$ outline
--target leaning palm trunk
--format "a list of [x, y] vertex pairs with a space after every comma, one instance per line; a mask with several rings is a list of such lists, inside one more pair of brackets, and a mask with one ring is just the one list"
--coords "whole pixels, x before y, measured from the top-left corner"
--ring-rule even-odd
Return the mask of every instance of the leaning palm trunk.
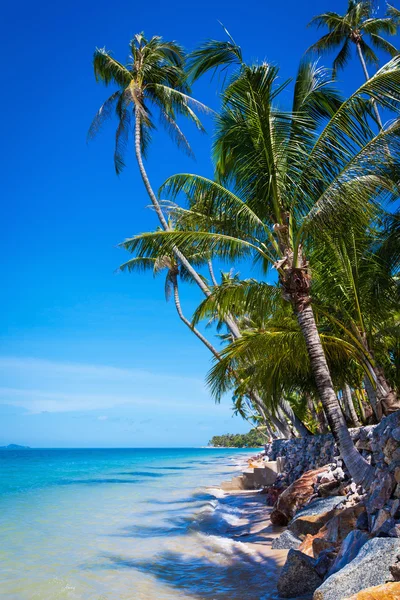
[[[141, 147], [141, 116], [140, 109], [136, 106], [135, 113], [135, 152], [143, 182], [164, 231], [170, 230], [157, 198], [153, 190], [146, 172], [143, 161]], [[190, 274], [205, 295], [210, 296], [211, 292], [196, 270], [178, 248], [174, 245], [173, 250], [175, 256]], [[224, 319], [234, 338], [240, 338], [240, 332], [235, 322], [229, 316]]]
[[379, 422], [382, 416], [382, 411], [380, 403], [378, 404], [377, 396], [376, 391], [373, 386], [368, 375], [365, 375], [364, 379], [364, 383], [365, 389], [368, 399], [373, 411], [377, 421]]
[[354, 445], [348, 430], [334, 390], [330, 374], [315, 321], [314, 313], [310, 304], [296, 311], [296, 316], [304, 337], [310, 361], [311, 369], [314, 375], [317, 388], [333, 435], [338, 445], [342, 457], [353, 480], [367, 489], [371, 484], [373, 476], [373, 470], [356, 449]]
[[[279, 437], [283, 438], [292, 436], [284, 418], [278, 419], [272, 415], [268, 417], [265, 411], [264, 405], [256, 392], [249, 392], [248, 395], [251, 401], [257, 408], [267, 427], [271, 437], [276, 437], [273, 431], [274, 428], [277, 432]], [[178, 275], [177, 271], [170, 272], [170, 278], [173, 286], [174, 300], [176, 309], [179, 317], [182, 321], [198, 338], [210, 351], [214, 355], [217, 360], [221, 360], [221, 356], [217, 350], [191, 323], [184, 315], [181, 307], [179, 293], [177, 275]], [[302, 426], [303, 431], [307, 431], [299, 419], [294, 414], [292, 410], [293, 420], [289, 414], [292, 424], [298, 429], [299, 433]], [[239, 381], [239, 377], [234, 373], [233, 373], [236, 379]], [[272, 425], [272, 431], [269, 424], [269, 423], [270, 418]]]
[[300, 436], [304, 437], [310, 435], [310, 431], [307, 428], [297, 416], [294, 412], [289, 402], [284, 399], [280, 399], [280, 405], [283, 411], [286, 416], [292, 423], [295, 428], [298, 432]]
[[360, 427], [361, 425], [358, 419], [358, 417], [354, 407], [350, 386], [346, 383], [344, 386], [342, 391], [343, 395], [343, 399], [345, 407], [348, 417], [354, 427]]
[[297, 266], [293, 266], [293, 253], [289, 245], [285, 241], [285, 228], [282, 232], [278, 231], [281, 249], [284, 253], [285, 259], [282, 263], [283, 267], [280, 273], [280, 281], [283, 291], [284, 298], [290, 301], [304, 338], [310, 363], [310, 367], [313, 374], [318, 392], [332, 433], [337, 443], [340, 453], [353, 480], [357, 483], [368, 489], [372, 481], [373, 475], [373, 469], [356, 449], [350, 435], [334, 389], [330, 372], [324, 352], [312, 309], [310, 293], [311, 279], [307, 262], [300, 246], [297, 258]]
[[219, 361], [222, 358], [214, 346], [196, 329], [184, 315], [181, 307], [177, 279], [177, 272], [171, 274], [171, 279], [173, 286], [174, 300], [176, 309], [179, 317], [182, 321], [200, 340], [210, 351]]
[[[364, 73], [365, 77], [368, 82], [369, 78], [369, 75], [364, 57], [361, 46], [359, 42], [357, 42], [356, 45], [358, 54]], [[372, 104], [378, 124], [381, 130], [383, 126], [379, 111], [376, 104], [375, 100], [372, 100]]]
[[[372, 406], [379, 422], [383, 412], [386, 416], [400, 409], [400, 402], [395, 392], [386, 378], [382, 367], [376, 363], [374, 353], [370, 348], [365, 333], [362, 337], [362, 342], [366, 351], [367, 356], [369, 360], [370, 366], [369, 370], [374, 381], [376, 388], [375, 396], [371, 394], [372, 402], [376, 401], [375, 407]], [[369, 388], [366, 387], [368, 397], [370, 400]]]

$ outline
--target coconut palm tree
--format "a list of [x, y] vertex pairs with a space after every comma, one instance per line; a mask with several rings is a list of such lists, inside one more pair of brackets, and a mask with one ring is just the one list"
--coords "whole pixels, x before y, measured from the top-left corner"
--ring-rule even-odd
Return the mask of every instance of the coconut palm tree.
[[[333, 12], [324, 13], [314, 17], [308, 26], [326, 27], [329, 31], [309, 48], [307, 52], [316, 52], [320, 55], [339, 50], [333, 62], [333, 75], [336, 76], [338, 70], [343, 69], [348, 63], [351, 57], [351, 48], [355, 46], [366, 80], [370, 79], [367, 64], [379, 67], [379, 60], [375, 50], [387, 52], [392, 58], [398, 54], [398, 50], [381, 35], [396, 35], [400, 20], [395, 10], [389, 13], [383, 18], [374, 17], [374, 10], [371, 2], [367, 0], [358, 1], [354, 0], [349, 0], [347, 12], [343, 15]], [[382, 127], [379, 111], [374, 103], [374, 108], [378, 124]]]
[[[169, 225], [158, 199], [152, 187], [144, 165], [144, 159], [155, 126], [150, 106], [158, 111], [161, 122], [177, 143], [190, 154], [192, 150], [177, 123], [177, 116], [183, 116], [193, 121], [199, 129], [204, 130], [193, 109], [208, 111], [207, 107], [189, 96], [190, 90], [184, 68], [185, 59], [183, 49], [175, 42], [164, 41], [160, 36], [154, 36], [148, 41], [142, 33], [135, 35], [130, 44], [131, 55], [128, 64], [124, 65], [113, 58], [110, 52], [104, 49], [96, 49], [93, 62], [96, 80], [102, 82], [107, 86], [111, 83], [118, 88], [99, 109], [88, 132], [88, 137], [93, 138], [99, 131], [105, 120], [112, 118], [114, 109], [118, 120], [114, 157], [114, 164], [118, 175], [125, 166], [124, 157], [129, 141], [129, 135], [133, 133], [136, 158], [145, 187], [163, 230], [168, 231]], [[209, 287], [203, 278], [176, 245], [173, 250], [174, 258], [182, 265], [206, 296], [210, 293]], [[228, 315], [226, 319], [227, 326], [235, 337], [240, 337], [240, 332], [236, 324]]]
[[309, 63], [302, 63], [295, 85], [293, 112], [283, 111], [274, 100], [286, 85], [277, 83], [278, 68], [266, 64], [249, 66], [243, 62], [240, 48], [231, 41], [222, 43], [212, 41], [200, 48], [192, 57], [192, 73], [195, 77], [211, 68], [236, 62], [238, 69], [224, 91], [214, 147], [216, 162], [216, 180], [190, 174], [180, 174], [168, 179], [161, 190], [174, 198], [183, 193], [191, 207], [180, 214], [180, 231], [143, 234], [125, 241], [124, 245], [130, 252], [139, 249], [143, 256], [157, 244], [165, 250], [176, 244], [184, 251], [185, 247], [231, 259], [252, 256], [266, 268], [272, 266], [276, 267], [283, 296], [290, 304], [304, 338], [312, 372], [330, 427], [353, 479], [368, 488], [373, 476], [371, 469], [354, 447], [336, 396], [317, 326], [310, 296], [311, 274], [306, 251], [317, 243], [319, 236], [330, 231], [341, 231], [345, 236], [347, 224], [363, 227], [370, 220], [374, 203], [393, 194], [399, 173], [398, 154], [400, 122], [397, 118], [378, 133], [374, 132], [366, 118], [369, 98], [375, 98], [379, 104], [398, 110], [397, 90], [400, 83], [400, 58], [394, 58], [343, 102], [330, 86], [324, 71]]
[[[356, 232], [349, 230], [346, 237], [330, 235], [325, 244], [321, 241], [316, 251], [313, 288], [314, 304], [322, 304], [321, 309], [325, 308], [324, 314], [335, 323], [351, 338], [355, 337], [365, 350], [366, 385], [375, 414], [379, 421], [382, 411], [387, 414], [400, 408], [399, 402], [380, 364], [379, 358], [387, 354], [387, 348], [383, 351], [374, 343], [383, 323], [396, 309], [399, 299], [399, 289], [392, 272], [392, 255], [388, 256], [384, 251], [387, 239], [383, 232], [372, 226], [362, 231]], [[372, 385], [377, 389], [377, 402], [373, 401], [375, 394], [370, 390], [367, 380], [371, 380]]]

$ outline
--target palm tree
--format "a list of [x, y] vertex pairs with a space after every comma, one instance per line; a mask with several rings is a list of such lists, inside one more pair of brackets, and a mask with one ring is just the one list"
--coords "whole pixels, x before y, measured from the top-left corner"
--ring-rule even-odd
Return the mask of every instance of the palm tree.
[[[112, 83], [118, 88], [99, 109], [88, 132], [88, 137], [93, 138], [99, 131], [104, 121], [112, 117], [114, 108], [118, 119], [114, 157], [114, 164], [118, 175], [125, 166], [124, 157], [129, 141], [129, 135], [133, 132], [135, 152], [142, 179], [163, 230], [168, 231], [170, 228], [159, 201], [152, 187], [145, 168], [143, 159], [151, 139], [151, 133], [155, 128], [150, 106], [158, 110], [161, 122], [179, 145], [190, 154], [191, 149], [176, 120], [177, 116], [183, 116], [191, 119], [202, 132], [203, 128], [193, 109], [208, 111], [207, 107], [189, 96], [190, 90], [184, 68], [185, 59], [183, 49], [175, 42], [164, 41], [160, 36], [154, 36], [148, 41], [142, 33], [135, 35], [130, 44], [131, 56], [128, 64], [124, 65], [113, 58], [110, 52], [104, 49], [96, 49], [93, 62], [96, 80], [102, 82], [107, 86]], [[183, 266], [206, 296], [210, 293], [210, 289], [202, 277], [178, 248], [174, 245], [173, 252], [175, 259]], [[236, 324], [228, 315], [225, 320], [227, 325], [234, 337], [240, 337], [240, 332]]]
[[[375, 340], [388, 315], [392, 315], [398, 305], [399, 289], [392, 272], [392, 252], [389, 256], [385, 251], [387, 236], [374, 225], [360, 232], [348, 230], [346, 237], [332, 235], [327, 238], [326, 243], [321, 242], [315, 254], [314, 283], [313, 291], [314, 301], [329, 319], [336, 323], [349, 338], [355, 338], [364, 349], [365, 378], [366, 386], [376, 416], [379, 421], [382, 411], [387, 414], [400, 408], [398, 400], [380, 364], [379, 358], [387, 354], [387, 349], [382, 353]], [[369, 379], [377, 391], [377, 403], [369, 385]]]
[[[115, 143], [114, 162], [116, 171], [119, 175], [125, 166], [125, 155], [129, 142], [129, 136], [133, 134], [135, 153], [142, 179], [163, 230], [168, 230], [169, 226], [149, 179], [143, 161], [147, 151], [155, 125], [150, 107], [158, 110], [161, 122], [179, 146], [191, 154], [191, 149], [177, 122], [177, 116], [183, 116], [193, 121], [199, 130], [204, 131], [200, 121], [192, 108], [208, 111], [207, 107], [189, 96], [190, 90], [184, 68], [185, 59], [183, 49], [175, 42], [164, 41], [160, 36], [154, 36], [148, 41], [142, 33], [135, 35], [130, 44], [131, 57], [127, 65], [120, 63], [105, 49], [96, 49], [93, 61], [95, 77], [107, 86], [113, 84], [118, 88], [102, 105], [95, 116], [88, 133], [88, 139], [95, 137], [105, 121], [113, 116], [115, 110], [118, 121]], [[207, 293], [208, 289], [201, 277], [176, 247], [173, 254], [183, 263], [203, 292]]]
[[379, 104], [398, 110], [397, 90], [400, 83], [400, 58], [394, 58], [344, 101], [329, 85], [324, 71], [304, 61], [301, 65], [295, 85], [293, 111], [289, 113], [277, 107], [275, 99], [286, 84], [277, 85], [277, 69], [269, 65], [249, 66], [243, 62], [240, 48], [232, 41], [222, 43], [210, 41], [192, 56], [192, 73], [195, 77], [211, 68], [237, 62], [239, 69], [224, 91], [214, 150], [216, 161], [216, 180], [190, 174], [174, 175], [161, 188], [174, 198], [183, 192], [191, 210], [176, 211], [182, 231], [143, 234], [125, 241], [124, 245], [130, 252], [139, 249], [143, 257], [157, 243], [162, 250], [174, 245], [231, 259], [252, 256], [264, 265], [276, 267], [284, 298], [289, 301], [304, 338], [312, 372], [332, 432], [353, 479], [368, 488], [373, 476], [372, 470], [354, 447], [337, 399], [315, 319], [310, 295], [311, 277], [306, 251], [329, 231], [346, 232], [346, 225], [365, 226], [373, 210], [371, 199], [385, 199], [393, 193], [398, 176], [398, 134], [400, 123], [398, 119], [375, 134], [365, 117], [369, 98], [375, 98]]
[[[338, 70], [343, 69], [349, 62], [351, 55], [351, 46], [355, 46], [366, 80], [370, 79], [367, 64], [378, 67], [379, 61], [375, 51], [379, 50], [388, 53], [392, 58], [398, 54], [398, 50], [381, 35], [396, 35], [399, 22], [399, 17], [395, 11], [389, 12], [385, 18], [378, 18], [373, 16], [374, 12], [371, 1], [366, 0], [358, 1], [349, 0], [347, 12], [343, 15], [333, 12], [324, 13], [314, 17], [308, 25], [328, 28], [328, 33], [324, 35], [307, 50], [314, 53], [323, 54], [340, 49], [333, 62], [333, 72], [334, 78]], [[378, 124], [382, 128], [382, 124], [379, 112], [374, 103], [373, 105]]]

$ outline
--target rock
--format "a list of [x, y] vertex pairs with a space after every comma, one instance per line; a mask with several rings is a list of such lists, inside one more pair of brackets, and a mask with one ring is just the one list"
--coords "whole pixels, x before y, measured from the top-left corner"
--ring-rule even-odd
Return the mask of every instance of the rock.
[[301, 540], [292, 534], [289, 530], [285, 530], [279, 537], [274, 539], [272, 543], [272, 549], [298, 549], [301, 543]]
[[340, 495], [341, 487], [341, 483], [333, 479], [331, 482], [318, 484], [318, 495], [321, 497], [325, 497], [335, 495]]
[[308, 502], [314, 493], [314, 485], [317, 481], [318, 474], [326, 471], [326, 466], [319, 469], [308, 471], [290, 485], [279, 497], [270, 516], [272, 524], [277, 525], [286, 526], [296, 513], [300, 509]]
[[323, 484], [326, 483], [336, 482], [335, 476], [334, 476], [332, 471], [328, 471], [324, 473], [319, 478], [319, 483]]
[[314, 567], [318, 575], [323, 579], [324, 579], [326, 575], [332, 566], [334, 562], [336, 557], [336, 553], [334, 548], [327, 548], [320, 553]]
[[356, 521], [356, 528], [362, 530], [368, 530], [368, 515], [366, 511], [363, 511], [358, 517]]
[[400, 551], [400, 540], [392, 538], [374, 538], [365, 543], [359, 551], [355, 558], [338, 572], [330, 576], [314, 593], [313, 600], [338, 600], [359, 592], [365, 588], [380, 585], [392, 579], [389, 567], [395, 563], [396, 558]]
[[386, 583], [382, 585], [368, 588], [361, 591], [356, 594], [346, 598], [345, 600], [399, 600], [400, 596], [400, 583]]
[[400, 538], [400, 524], [396, 524], [393, 528], [389, 530], [389, 537]]
[[315, 571], [315, 567], [316, 561], [310, 557], [297, 550], [290, 549], [285, 564], [282, 569], [277, 585], [279, 596], [286, 598], [296, 598], [300, 596], [313, 593], [320, 585], [322, 581], [322, 577]]
[[391, 574], [394, 581], [400, 581], [400, 564], [398, 563], [397, 563], [389, 567], [389, 569]]
[[311, 502], [305, 507], [297, 512], [296, 517], [289, 523], [289, 528], [296, 536], [300, 537], [308, 534], [315, 535], [321, 528], [334, 514], [335, 507], [344, 499], [340, 496], [331, 496], [333, 497], [318, 498]]
[[400, 442], [400, 427], [396, 427], [398, 428], [394, 428], [391, 433], [391, 437], [398, 442]]
[[396, 467], [394, 471], [394, 476], [396, 483], [400, 483], [400, 467]]
[[329, 576], [335, 573], [344, 567], [354, 559], [364, 544], [370, 539], [368, 533], [356, 529], [350, 532], [343, 541], [338, 554], [329, 572]]
[[368, 514], [373, 514], [383, 507], [390, 498], [393, 488], [393, 480], [390, 474], [382, 470], [378, 470], [375, 474], [375, 480], [371, 486], [366, 505]]
[[[373, 524], [371, 529], [371, 533], [373, 534], [377, 534], [386, 521], [388, 521], [391, 517], [390, 513], [388, 510], [384, 509], [380, 509], [376, 515], [373, 519]], [[394, 525], [395, 524], [393, 520], [392, 519], [392, 524], [390, 528], [387, 530], [391, 529]]]
[[357, 518], [366, 510], [363, 504], [359, 503], [359, 504], [345, 508], [333, 516], [326, 525], [326, 535], [325, 537], [335, 543], [340, 542], [345, 539], [350, 532], [356, 528]]
[[399, 516], [400, 508], [400, 500], [398, 499], [397, 499], [393, 501], [391, 506], [390, 513], [393, 518], [395, 518]]
[[346, 476], [342, 468], [340, 467], [339, 467], [333, 471], [333, 474], [336, 480], [338, 481], [342, 481], [346, 479]]

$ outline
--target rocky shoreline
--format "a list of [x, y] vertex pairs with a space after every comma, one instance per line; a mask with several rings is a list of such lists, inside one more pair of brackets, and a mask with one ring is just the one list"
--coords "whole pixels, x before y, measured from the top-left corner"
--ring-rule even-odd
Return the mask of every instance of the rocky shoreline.
[[374, 482], [368, 493], [352, 481], [338, 452], [332, 436], [322, 435], [275, 441], [265, 447], [265, 452], [252, 458], [241, 476], [222, 484], [222, 489], [231, 492], [238, 490], [261, 490], [266, 503], [271, 509], [269, 517], [272, 526], [287, 528], [271, 542], [271, 550], [287, 550], [287, 556], [277, 581], [277, 590], [280, 598], [309, 598], [315, 600], [400, 600], [400, 410], [382, 420], [379, 424], [351, 430], [351, 435], [357, 447], [375, 470]]

